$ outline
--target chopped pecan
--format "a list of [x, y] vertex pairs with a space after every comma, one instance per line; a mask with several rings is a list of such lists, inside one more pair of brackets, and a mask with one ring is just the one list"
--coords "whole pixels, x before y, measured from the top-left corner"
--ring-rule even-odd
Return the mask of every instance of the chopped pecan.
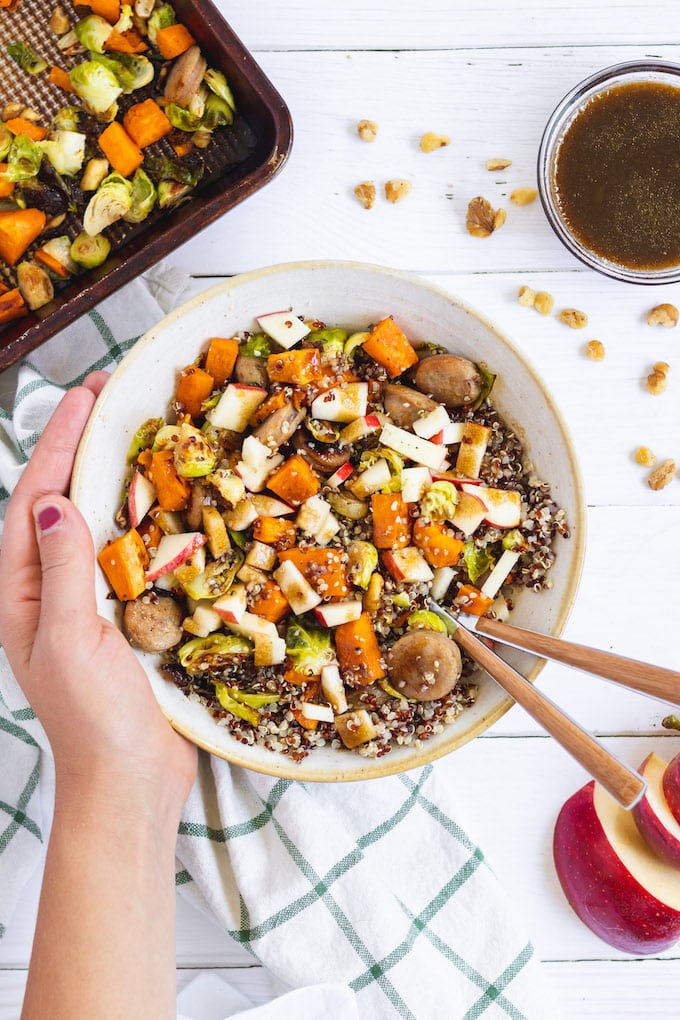
[[572, 308], [562, 309], [559, 315], [560, 321], [572, 329], [582, 329], [588, 324], [588, 318], [585, 312]]
[[486, 161], [486, 169], [489, 171], [499, 171], [507, 168], [512, 165], [512, 160], [501, 158], [496, 158], [494, 159], [490, 159]]
[[373, 142], [377, 136], [378, 126], [374, 121], [367, 119], [361, 119], [357, 126], [357, 131], [361, 139], [366, 142]]
[[369, 181], [365, 181], [358, 185], [354, 189], [354, 193], [365, 209], [371, 209], [375, 203], [376, 193], [375, 183]]
[[428, 153], [450, 144], [450, 136], [437, 134], [433, 132], [427, 132], [420, 138], [420, 147], [421, 151]]
[[545, 316], [549, 315], [554, 305], [554, 297], [549, 292], [541, 291], [536, 294], [534, 302], [534, 308], [541, 314]]
[[605, 348], [601, 341], [597, 340], [590, 340], [586, 346], [585, 352], [587, 357], [595, 361], [602, 361], [605, 356]]
[[677, 325], [679, 318], [678, 308], [672, 304], [668, 303], [663, 303], [654, 307], [649, 313], [647, 318], [647, 322], [649, 326], [659, 325], [668, 328], [673, 328]]
[[510, 196], [510, 202], [519, 206], [525, 206], [532, 203], [538, 195], [538, 191], [534, 188], [522, 187], [513, 190]]
[[652, 471], [647, 480], [649, 487], [654, 490], [657, 491], [667, 486], [673, 478], [676, 466], [674, 459], [668, 458]]
[[400, 201], [410, 193], [411, 189], [411, 184], [407, 180], [401, 179], [391, 179], [385, 183], [385, 198], [392, 203]]

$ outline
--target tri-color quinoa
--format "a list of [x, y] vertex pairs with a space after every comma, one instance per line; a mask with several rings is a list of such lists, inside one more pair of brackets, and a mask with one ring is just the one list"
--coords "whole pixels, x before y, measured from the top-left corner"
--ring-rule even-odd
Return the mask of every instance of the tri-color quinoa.
[[381, 757], [399, 745], [418, 746], [447, 727], [476, 698], [474, 664], [465, 658], [429, 606], [430, 597], [445, 607], [506, 618], [517, 588], [548, 588], [556, 535], [569, 536], [565, 515], [526, 459], [520, 439], [503, 421], [490, 400], [494, 377], [488, 369], [431, 344], [413, 345], [390, 317], [358, 334], [282, 312], [259, 318], [260, 330], [212, 340], [205, 354], [181, 371], [170, 417], [144, 422], [131, 445], [127, 497], [117, 519], [125, 533], [102, 549], [98, 558], [117, 597], [125, 604], [124, 626], [133, 645], [161, 655], [162, 672], [192, 699], [201, 701], [238, 742], [262, 746], [300, 761], [316, 747], [350, 748], [367, 757]]

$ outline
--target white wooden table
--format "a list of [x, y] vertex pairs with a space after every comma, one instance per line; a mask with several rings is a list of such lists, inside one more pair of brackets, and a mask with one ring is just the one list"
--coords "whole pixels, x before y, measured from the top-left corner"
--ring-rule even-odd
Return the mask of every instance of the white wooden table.
[[[680, 570], [680, 478], [661, 492], [651, 492], [631, 453], [641, 443], [680, 462], [680, 330], [651, 329], [645, 322], [648, 309], [662, 300], [680, 304], [680, 286], [649, 289], [618, 284], [584, 269], [564, 251], [550, 231], [538, 202], [522, 209], [508, 203], [513, 187], [534, 185], [536, 153], [543, 124], [567, 89], [594, 70], [623, 60], [652, 55], [680, 61], [680, 9], [674, 0], [515, 0], [290, 0], [285, 6], [273, 0], [218, 0], [219, 6], [288, 101], [297, 133], [289, 163], [274, 183], [175, 253], [172, 261], [192, 274], [196, 292], [218, 277], [272, 263], [311, 258], [349, 258], [411, 270], [437, 282], [487, 314], [532, 359], [556, 398], [571, 428], [586, 482], [589, 536], [581, 590], [565, 636], [680, 669], [680, 653], [675, 642]], [[554, 820], [563, 801], [586, 780], [580, 769], [515, 707], [490, 732], [437, 765], [459, 792], [459, 819], [481, 844], [492, 866], [512, 894], [566, 1017], [631, 1018], [676, 1017], [680, 947], [652, 959], [634, 959], [611, 949], [588, 932], [566, 904], [554, 874], [550, 848]], [[664, 706], [554, 665], [546, 666], [539, 685], [634, 767], [653, 749], [668, 759], [680, 750], [680, 738], [660, 729]], [[217, 968], [258, 1004], [276, 992], [270, 977], [211, 923], [179, 900], [177, 926], [178, 982], [184, 985], [199, 968]], [[0, 951], [0, 1018], [18, 1017], [40, 888], [38, 876], [24, 896]], [[588, 312], [589, 328], [579, 333], [516, 303], [522, 283], [552, 292], [558, 308], [572, 305]], [[464, 225], [467, 202], [478, 193], [509, 210], [506, 226], [486, 241], [468, 237]], [[412, 193], [396, 207], [379, 198], [371, 212], [362, 209], [351, 192], [361, 180], [373, 179], [379, 187], [392, 176], [412, 181]], [[642, 381], [658, 359], [671, 363], [669, 386], [663, 397], [649, 396]], [[425, 130], [451, 135], [451, 146], [425, 155], [417, 142]], [[356, 123], [364, 117], [379, 123], [378, 139], [371, 146], [357, 139]], [[583, 345], [593, 337], [605, 343], [606, 359], [598, 364], [583, 357]], [[487, 173], [485, 160], [507, 156], [513, 165], [502, 173]]]

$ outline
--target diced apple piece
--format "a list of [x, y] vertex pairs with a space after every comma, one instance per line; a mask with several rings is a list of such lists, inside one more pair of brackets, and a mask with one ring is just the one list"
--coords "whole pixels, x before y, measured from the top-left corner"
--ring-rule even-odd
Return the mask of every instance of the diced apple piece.
[[365, 415], [348, 424], [340, 433], [339, 440], [339, 446], [350, 445], [369, 435], [378, 430], [381, 426], [380, 419], [375, 415]]
[[327, 479], [327, 485], [333, 488], [337, 488], [351, 476], [354, 470], [354, 468], [349, 461], [344, 464]]
[[357, 418], [365, 416], [368, 398], [368, 384], [364, 382], [356, 382], [334, 387], [322, 393], [313, 400], [311, 407], [311, 418], [322, 420], [340, 422], [352, 422]]
[[256, 516], [269, 517], [279, 517], [294, 513], [296, 511], [291, 506], [280, 500], [270, 496], [257, 493], [252, 498], [252, 504], [256, 512]]
[[156, 554], [150, 564], [146, 574], [146, 580], [152, 582], [163, 575], [174, 571], [200, 548], [206, 541], [206, 536], [200, 532], [193, 532], [174, 535], [164, 535], [160, 540]]
[[310, 328], [301, 320], [289, 310], [283, 310], [264, 314], [256, 317], [259, 325], [263, 331], [285, 349], [289, 349], [310, 333]]
[[215, 428], [222, 428], [237, 432], [243, 432], [247, 428], [249, 420], [252, 415], [267, 397], [268, 393], [264, 388], [236, 383], [228, 384], [216, 406], [207, 413], [206, 417]]
[[453, 524], [468, 538], [474, 533], [485, 518], [487, 511], [485, 503], [480, 499], [469, 492], [461, 491], [459, 499], [454, 513]]
[[407, 458], [432, 470], [440, 470], [446, 451], [439, 445], [435, 444], [401, 428], [388, 424], [381, 430], [380, 441], [383, 445]]
[[362, 610], [362, 600], [350, 600], [345, 602], [334, 602], [325, 604], [317, 607], [314, 611], [316, 617], [323, 626], [330, 628], [356, 620], [361, 616]]
[[434, 571], [430, 592], [432, 599], [437, 602], [442, 600], [446, 594], [452, 582], [456, 572], [451, 566], [437, 567]]
[[246, 489], [243, 481], [232, 469], [219, 468], [207, 477], [206, 481], [216, 489], [224, 501], [231, 507], [235, 507], [246, 495]]
[[557, 874], [568, 901], [582, 921], [597, 935], [610, 945], [627, 953], [640, 954], [656, 954], [675, 944], [680, 937], [680, 884], [677, 868], [660, 859], [646, 844], [638, 830], [631, 812], [625, 810], [598, 784], [590, 782], [574, 794], [563, 806], [555, 827], [553, 850]]
[[156, 513], [155, 509], [152, 515], [158, 525], [165, 534], [182, 534], [184, 531], [184, 525], [181, 513], [177, 511], [168, 511], [160, 509]]
[[327, 520], [331, 512], [331, 507], [322, 496], [315, 495], [310, 497], [302, 503], [298, 511], [295, 521], [295, 525], [307, 535], [315, 536], [323, 527]]
[[676, 867], [680, 867], [680, 825], [671, 812], [663, 790], [663, 778], [668, 762], [652, 752], [644, 761], [639, 771], [641, 776], [648, 783], [646, 794], [633, 808], [633, 815], [639, 831], [648, 845], [658, 856]]
[[215, 611], [212, 603], [206, 600], [201, 600], [195, 607], [192, 615], [183, 621], [183, 629], [196, 636], [204, 638], [222, 628], [223, 624], [223, 618]]
[[177, 580], [181, 585], [187, 584], [192, 580], [204, 572], [206, 564], [205, 546], [203, 544], [193, 552], [185, 561], [174, 568], [174, 573]]
[[432, 473], [433, 481], [449, 481], [458, 488], [462, 488], [466, 484], [477, 487], [481, 485], [481, 479], [472, 479], [453, 471], [446, 470], [438, 471]]
[[522, 552], [506, 549], [503, 553], [480, 589], [483, 595], [494, 599], [512, 571], [520, 557]]
[[340, 523], [334, 514], [330, 513], [326, 519], [322, 527], [315, 536], [317, 544], [321, 546], [326, 546], [337, 533], [340, 529]]
[[339, 667], [334, 664], [330, 664], [321, 668], [321, 681], [322, 691], [337, 715], [346, 712], [348, 707], [344, 685], [340, 676]]
[[663, 780], [663, 791], [670, 810], [676, 820], [680, 823], [680, 754], [677, 754], [669, 763], [664, 773]]
[[235, 576], [246, 585], [257, 585], [261, 586], [265, 585], [268, 579], [267, 573], [245, 562]]
[[257, 615], [245, 612], [238, 623], [228, 622], [229, 630], [247, 637], [254, 641], [258, 638], [270, 636], [268, 637], [273, 638], [278, 637], [278, 632], [275, 624]]
[[514, 528], [519, 526], [521, 519], [521, 493], [511, 490], [506, 490], [465, 482], [460, 486], [463, 491], [475, 495], [483, 501], [487, 508], [485, 519], [491, 525], [498, 528]]
[[128, 514], [131, 528], [137, 528], [143, 519], [156, 501], [156, 490], [153, 485], [139, 470], [135, 470], [130, 483], [128, 497]]
[[286, 599], [296, 615], [300, 615], [316, 607], [321, 601], [321, 597], [311, 586], [301, 572], [292, 561], [286, 559], [274, 573], [274, 578], [278, 583]]
[[430, 437], [430, 441], [438, 444], [442, 444], [447, 446], [457, 444], [461, 442], [464, 434], [465, 423], [461, 422], [454, 423], [449, 421], [445, 427], [434, 435]]
[[231, 544], [225, 523], [217, 507], [207, 504], [202, 507], [202, 518], [203, 530], [206, 534], [208, 547], [213, 559], [218, 559], [222, 556], [231, 548]]
[[335, 716], [335, 725], [342, 740], [346, 747], [351, 749], [376, 737], [378, 732], [367, 710], [361, 709]]
[[237, 463], [236, 470], [243, 481], [247, 489], [252, 492], [259, 492], [264, 488], [268, 477], [283, 461], [283, 455], [273, 452], [252, 434], [244, 439], [242, 446], [242, 459]]
[[233, 584], [229, 591], [224, 595], [217, 599], [212, 605], [213, 610], [218, 614], [221, 619], [230, 624], [237, 624], [241, 623], [247, 610], [247, 604], [246, 589], [244, 584]]
[[413, 545], [405, 548], [383, 553], [383, 559], [384, 565], [394, 580], [409, 583], [416, 583], [424, 581], [431, 581], [433, 577], [433, 572], [419, 549]]
[[401, 497], [406, 503], [418, 502], [432, 484], [433, 477], [429, 469], [424, 467], [403, 468], [401, 477], [402, 485]]
[[491, 428], [469, 421], [465, 425], [458, 453], [456, 464], [456, 471], [472, 478], [478, 478], [482, 462], [491, 434]]
[[449, 415], [444, 406], [440, 404], [436, 408], [420, 417], [415, 419], [412, 426], [414, 433], [424, 439], [430, 439], [446, 427], [450, 422]]
[[268, 634], [254, 636], [254, 663], [256, 667], [261, 667], [282, 664], [286, 658], [286, 643], [284, 638]]
[[273, 570], [276, 564], [277, 556], [276, 550], [270, 545], [258, 541], [254, 541], [249, 549], [245, 559], [245, 563], [254, 568], [265, 571], [269, 571]]
[[311, 702], [303, 701], [300, 706], [300, 711], [303, 716], [310, 720], [316, 720], [326, 722], [334, 722], [334, 713], [332, 708], [328, 705], [317, 704]]
[[385, 486], [389, 484], [391, 480], [391, 473], [387, 461], [381, 458], [363, 471], [347, 486], [353, 494], [359, 499], [364, 499], [368, 496], [377, 492]]
[[259, 515], [254, 499], [247, 496], [231, 509], [225, 511], [223, 516], [226, 526], [233, 531], [242, 531], [247, 529], [255, 520]]

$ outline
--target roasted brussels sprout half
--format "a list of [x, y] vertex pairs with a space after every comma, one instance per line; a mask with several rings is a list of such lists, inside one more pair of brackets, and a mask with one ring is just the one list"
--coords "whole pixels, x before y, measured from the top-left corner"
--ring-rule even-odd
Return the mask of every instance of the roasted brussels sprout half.
[[222, 670], [230, 663], [234, 656], [247, 656], [252, 654], [253, 647], [250, 641], [246, 638], [236, 635], [215, 634], [205, 638], [195, 638], [181, 646], [178, 652], [178, 658], [180, 663], [189, 675], [195, 675], [207, 672]]
[[50, 138], [36, 143], [40, 148], [58, 174], [65, 176], [74, 176], [79, 173], [84, 162], [87, 136], [78, 132], [69, 130], [56, 130], [51, 134]]
[[132, 183], [119, 174], [115, 172], [106, 177], [89, 202], [84, 214], [83, 223], [84, 231], [93, 238], [112, 224], [123, 217], [130, 210], [132, 203]]
[[106, 114], [116, 103], [123, 90], [114, 72], [103, 64], [94, 60], [88, 60], [76, 65], [69, 73], [69, 79], [75, 94], [79, 96], [91, 111], [97, 114]]
[[74, 26], [74, 32], [81, 45], [92, 52], [100, 54], [104, 52], [104, 45], [113, 32], [111, 24], [102, 17], [93, 14], [84, 18]]
[[70, 256], [74, 262], [86, 269], [96, 268], [104, 262], [109, 255], [111, 246], [109, 240], [102, 234], [90, 235], [83, 230], [73, 241], [70, 248]]
[[130, 209], [124, 216], [125, 221], [129, 223], [139, 223], [145, 220], [153, 210], [157, 198], [155, 186], [143, 169], [138, 168], [132, 179], [132, 203]]
[[155, 72], [153, 64], [144, 55], [118, 54], [114, 57], [110, 55], [94, 53], [90, 54], [92, 61], [104, 67], [114, 75], [122, 90], [126, 94], [150, 84], [154, 77]]
[[22, 41], [16, 41], [8, 44], [6, 48], [8, 54], [19, 66], [23, 70], [30, 74], [35, 75], [39, 74], [46, 70], [48, 66], [47, 62], [29, 45]]
[[178, 475], [185, 478], [195, 478], [211, 474], [217, 465], [217, 454], [202, 432], [191, 425], [184, 423], [179, 428], [179, 438], [174, 447], [174, 465]]

